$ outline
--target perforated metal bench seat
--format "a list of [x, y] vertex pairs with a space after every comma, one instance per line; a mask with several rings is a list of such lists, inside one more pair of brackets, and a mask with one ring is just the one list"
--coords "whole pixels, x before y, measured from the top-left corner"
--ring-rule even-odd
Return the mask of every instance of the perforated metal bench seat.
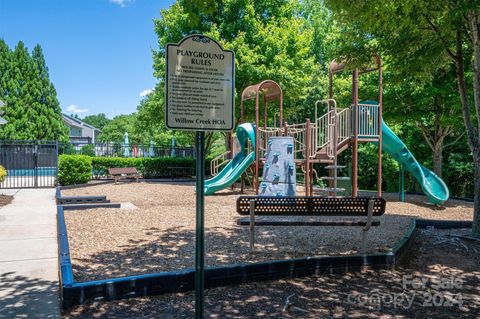
[[313, 197], [271, 197], [249, 196], [242, 196], [237, 199], [237, 213], [241, 215], [250, 215], [250, 201], [254, 199], [255, 203], [254, 213], [258, 216], [353, 216], [368, 216], [368, 205], [370, 200], [374, 200], [372, 216], [382, 216], [385, 212], [386, 203], [383, 198], [357, 197], [342, 197], [332, 198], [311, 196]]
[[[249, 225], [249, 236], [250, 248], [253, 252], [255, 243], [255, 226], [362, 226], [361, 252], [365, 254], [366, 248], [367, 233], [372, 226], [379, 226], [381, 222], [373, 220], [373, 216], [382, 216], [385, 212], [386, 203], [383, 198], [357, 197], [274, 197], [252, 196], [242, 196], [237, 199], [237, 212], [241, 215], [249, 215], [248, 222], [245, 218], [241, 218], [236, 222], [240, 225]], [[303, 216], [318, 217], [322, 216], [351, 217], [366, 217], [365, 221], [336, 221], [332, 222], [324, 221], [306, 221], [284, 220], [280, 221], [272, 220], [255, 220], [256, 216]]]

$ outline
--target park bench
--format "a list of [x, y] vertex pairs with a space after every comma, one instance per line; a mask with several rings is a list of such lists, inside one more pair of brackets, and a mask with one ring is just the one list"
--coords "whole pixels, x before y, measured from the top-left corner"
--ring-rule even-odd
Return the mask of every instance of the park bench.
[[[237, 221], [239, 225], [249, 225], [249, 235], [250, 249], [254, 249], [255, 238], [254, 234], [255, 226], [355, 226], [362, 226], [362, 253], [366, 251], [366, 246], [367, 233], [371, 226], [380, 226], [380, 221], [372, 219], [375, 216], [380, 216], [385, 213], [386, 201], [382, 198], [358, 197], [339, 197], [335, 198], [325, 197], [271, 197], [249, 196], [240, 196], [237, 200], [237, 213], [241, 215], [249, 215], [249, 219], [241, 218]], [[318, 217], [322, 216], [335, 217], [365, 217], [365, 221], [356, 221], [348, 220], [340, 221], [336, 220], [332, 221], [306, 220], [308, 221], [286, 219], [280, 220], [277, 219], [256, 221], [255, 216], [281, 216], [285, 217], [300, 216]]]
[[109, 168], [108, 171], [109, 174], [114, 180], [116, 184], [120, 179], [125, 178], [129, 178], [134, 179], [138, 182], [141, 176], [140, 174], [135, 167], [124, 167], [120, 168]]

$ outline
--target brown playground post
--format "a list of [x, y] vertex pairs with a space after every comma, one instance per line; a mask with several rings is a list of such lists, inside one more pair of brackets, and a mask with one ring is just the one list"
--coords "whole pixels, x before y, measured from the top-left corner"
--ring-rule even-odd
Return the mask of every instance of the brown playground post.
[[311, 196], [310, 191], [310, 182], [311, 184], [310, 177], [310, 153], [311, 139], [310, 124], [310, 120], [308, 117], [306, 120], [306, 133], [304, 161], [305, 173], [305, 192], [306, 196]]
[[378, 160], [377, 191], [377, 196], [380, 197], [382, 196], [382, 121], [383, 117], [382, 113], [383, 103], [383, 78], [382, 64], [381, 59], [379, 55], [377, 55], [378, 76], [379, 76], [378, 88], [379, 92], [378, 99], [379, 106], [378, 107], [378, 148]]
[[353, 102], [353, 108], [352, 112], [354, 117], [353, 139], [352, 154], [352, 196], [354, 197], [358, 196], [358, 69], [355, 69], [352, 76], [353, 78], [352, 94]]

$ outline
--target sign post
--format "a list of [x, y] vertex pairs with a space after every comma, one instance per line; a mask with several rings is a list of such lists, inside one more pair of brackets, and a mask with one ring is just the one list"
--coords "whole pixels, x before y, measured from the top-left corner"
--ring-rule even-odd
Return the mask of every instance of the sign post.
[[203, 35], [189, 35], [177, 44], [170, 44], [166, 45], [165, 106], [165, 122], [168, 129], [177, 130], [196, 131], [195, 143], [196, 147], [196, 238], [195, 261], [195, 318], [203, 318], [204, 312], [204, 262], [205, 258], [204, 243], [204, 195], [205, 161], [205, 131], [232, 131], [234, 124], [234, 52], [223, 49], [215, 40]]

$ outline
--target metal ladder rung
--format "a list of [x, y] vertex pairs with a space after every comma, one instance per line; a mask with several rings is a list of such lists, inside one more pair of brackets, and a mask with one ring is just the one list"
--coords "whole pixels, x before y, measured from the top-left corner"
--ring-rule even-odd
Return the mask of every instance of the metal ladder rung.
[[331, 165], [327, 165], [326, 168], [328, 169], [332, 168], [341, 169], [345, 168], [347, 166]]
[[[332, 180], [336, 179], [334, 177], [325, 176], [320, 178], [323, 180]], [[337, 177], [337, 180], [350, 180], [350, 177]]]

